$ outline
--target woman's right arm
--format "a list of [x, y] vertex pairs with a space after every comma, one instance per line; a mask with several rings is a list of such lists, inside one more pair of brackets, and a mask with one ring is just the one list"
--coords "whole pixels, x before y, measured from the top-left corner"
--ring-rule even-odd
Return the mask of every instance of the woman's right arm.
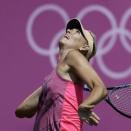
[[42, 91], [42, 86], [41, 86], [37, 89], [26, 98], [25, 97], [24, 101], [21, 102], [18, 106], [15, 111], [16, 116], [20, 118], [24, 118], [25, 117], [29, 118], [34, 116], [34, 115], [37, 111], [38, 104], [40, 95], [41, 95]]

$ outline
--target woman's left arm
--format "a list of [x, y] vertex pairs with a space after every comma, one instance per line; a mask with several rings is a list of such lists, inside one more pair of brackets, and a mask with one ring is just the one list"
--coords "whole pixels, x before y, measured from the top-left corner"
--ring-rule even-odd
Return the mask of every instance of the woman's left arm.
[[73, 68], [79, 77], [91, 88], [91, 92], [89, 96], [83, 101], [79, 107], [78, 113], [79, 111], [79, 113], [83, 111], [83, 110], [87, 110], [90, 114], [91, 113], [91, 109], [93, 109], [96, 104], [97, 104], [104, 99], [107, 95], [107, 91], [104, 84], [101, 79], [86, 59], [79, 51], [74, 50], [72, 51], [71, 51], [67, 54], [66, 59], [67, 64]]

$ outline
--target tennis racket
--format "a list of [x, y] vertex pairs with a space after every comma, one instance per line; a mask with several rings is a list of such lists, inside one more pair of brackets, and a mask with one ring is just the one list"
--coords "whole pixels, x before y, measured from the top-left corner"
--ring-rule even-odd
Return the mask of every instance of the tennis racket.
[[[108, 93], [108, 95], [106, 99], [105, 100], [109, 105], [119, 113], [122, 115], [131, 119], [131, 84], [122, 84], [122, 85], [107, 87]], [[89, 91], [91, 90], [86, 86], [85, 85], [84, 90]]]

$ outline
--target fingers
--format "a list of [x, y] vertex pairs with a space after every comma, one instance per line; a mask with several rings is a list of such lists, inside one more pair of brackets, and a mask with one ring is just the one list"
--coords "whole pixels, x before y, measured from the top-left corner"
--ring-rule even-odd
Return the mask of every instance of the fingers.
[[92, 126], [95, 125], [95, 126], [99, 124], [100, 120], [99, 116], [97, 115], [95, 114], [97, 113], [95, 113], [91, 111], [91, 112], [86, 114], [82, 114], [82, 115], [81, 119], [85, 122]]
[[91, 113], [91, 114], [96, 120], [100, 121], [100, 117], [94, 112]]
[[98, 125], [100, 121], [100, 118], [99, 117], [96, 113], [91, 110], [87, 108], [82, 107], [78, 109], [78, 113], [81, 119], [82, 120], [90, 125]]
[[95, 125], [95, 126], [99, 124], [99, 120], [92, 116], [90, 116], [88, 120], [89, 125]]

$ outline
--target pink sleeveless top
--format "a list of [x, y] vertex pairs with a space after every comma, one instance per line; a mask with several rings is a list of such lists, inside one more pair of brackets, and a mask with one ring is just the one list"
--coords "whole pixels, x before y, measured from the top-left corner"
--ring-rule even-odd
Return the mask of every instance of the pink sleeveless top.
[[83, 85], [62, 79], [56, 72], [57, 71], [53, 71], [49, 77], [45, 79], [45, 81], [43, 85], [43, 92], [41, 95], [39, 102], [38, 112], [37, 114], [35, 123], [33, 131], [81, 131], [82, 126], [82, 122], [81, 122], [77, 112], [78, 108], [78, 107], [82, 101], [83, 95]]

